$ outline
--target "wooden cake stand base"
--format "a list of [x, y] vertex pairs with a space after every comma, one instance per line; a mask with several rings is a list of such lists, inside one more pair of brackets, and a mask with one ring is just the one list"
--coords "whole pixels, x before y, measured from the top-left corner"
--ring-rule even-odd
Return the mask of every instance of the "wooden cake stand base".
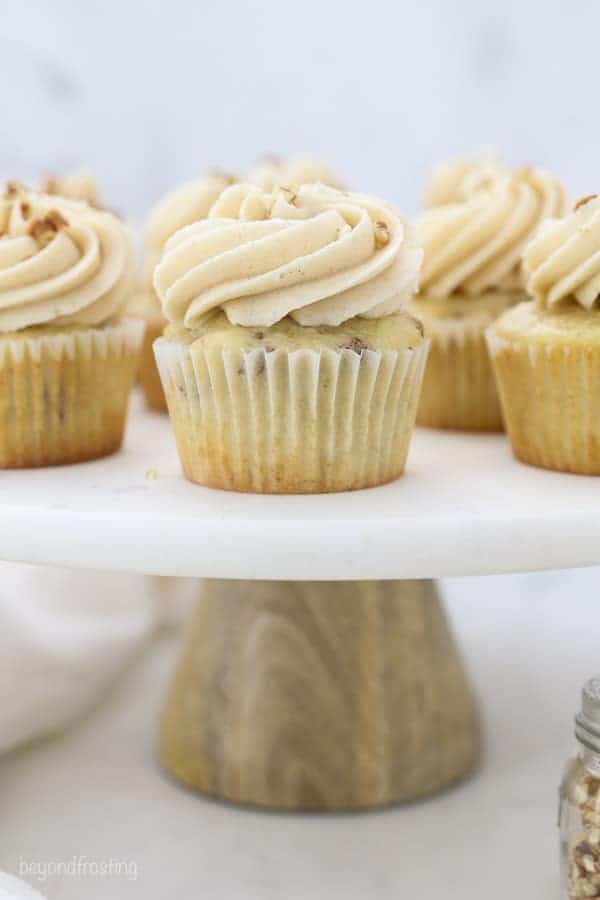
[[306, 582], [209, 580], [196, 610], [167, 698], [161, 724], [160, 755], [166, 769], [190, 788], [238, 804], [293, 810], [345, 810], [378, 807], [410, 800], [438, 791], [468, 774], [478, 762], [480, 744], [478, 719], [473, 694], [433, 581]]

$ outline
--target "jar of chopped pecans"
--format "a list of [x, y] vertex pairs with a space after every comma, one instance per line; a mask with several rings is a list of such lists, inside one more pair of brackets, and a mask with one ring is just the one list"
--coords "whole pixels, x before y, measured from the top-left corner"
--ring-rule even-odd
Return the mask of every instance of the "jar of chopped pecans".
[[576, 718], [575, 732], [578, 743], [578, 755], [568, 764], [561, 788], [560, 824], [561, 832], [561, 859], [563, 894], [564, 900], [578, 900], [582, 898], [600, 898], [600, 675], [585, 683], [582, 694], [582, 707]]

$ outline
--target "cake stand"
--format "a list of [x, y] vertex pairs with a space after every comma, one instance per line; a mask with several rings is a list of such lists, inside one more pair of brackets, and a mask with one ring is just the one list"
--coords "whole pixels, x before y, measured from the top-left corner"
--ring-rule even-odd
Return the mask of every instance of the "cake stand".
[[229, 493], [193, 486], [182, 478], [167, 417], [134, 408], [123, 451], [111, 458], [77, 466], [0, 473], [0, 558], [4, 560], [207, 578], [164, 707], [160, 746], [162, 762], [171, 773], [194, 789], [234, 802], [277, 808], [330, 810], [374, 807], [416, 798], [445, 787], [471, 771], [479, 757], [478, 717], [472, 691], [432, 578], [600, 564], [600, 480], [530, 469], [512, 460], [503, 436], [416, 431], [405, 476], [393, 484], [361, 492], [315, 496], [264, 496]]

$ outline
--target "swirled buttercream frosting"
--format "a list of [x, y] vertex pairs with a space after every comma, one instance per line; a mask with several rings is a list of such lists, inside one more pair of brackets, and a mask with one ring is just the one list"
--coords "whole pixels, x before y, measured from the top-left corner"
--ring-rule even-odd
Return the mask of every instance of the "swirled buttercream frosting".
[[566, 194], [561, 182], [552, 174], [529, 168], [521, 168], [510, 172], [479, 171], [475, 170], [466, 171], [453, 187], [448, 184], [446, 193], [440, 190], [437, 197], [444, 196], [446, 201], [425, 211], [417, 220], [416, 232], [425, 254], [420, 280], [422, 293], [434, 296], [448, 296], [456, 292], [472, 296], [491, 290], [520, 291], [524, 286], [521, 258], [524, 247], [547, 217], [563, 215], [566, 204]]
[[180, 230], [167, 242], [163, 256], [155, 271], [154, 285], [168, 320], [194, 329], [209, 312], [222, 307], [231, 324], [268, 327], [289, 315], [302, 326], [336, 326], [356, 316], [378, 318], [398, 311], [416, 290], [422, 253], [407, 223], [385, 203], [362, 195], [345, 193], [319, 184], [277, 189], [268, 193], [253, 185], [239, 184], [226, 189], [215, 202], [207, 219]]
[[28, 191], [18, 186], [10, 185], [0, 197], [0, 332], [13, 331], [40, 324], [66, 325], [74, 324], [97, 325], [107, 321], [121, 309], [131, 287], [134, 270], [134, 256], [128, 232], [122, 222], [112, 214], [98, 210], [86, 204]]
[[541, 227], [537, 235], [527, 246], [524, 255], [524, 268], [527, 279], [527, 291], [541, 306], [550, 308], [567, 300], [574, 300], [587, 310], [598, 307], [600, 295], [600, 197], [593, 195], [579, 200], [572, 213], [561, 219], [549, 219]]
[[276, 157], [267, 157], [260, 160], [247, 174], [245, 180], [249, 183], [256, 184], [264, 190], [270, 191], [277, 186], [291, 184], [298, 185], [319, 183], [340, 189], [346, 187], [336, 173], [316, 158], [309, 156], [298, 155], [284, 159]]

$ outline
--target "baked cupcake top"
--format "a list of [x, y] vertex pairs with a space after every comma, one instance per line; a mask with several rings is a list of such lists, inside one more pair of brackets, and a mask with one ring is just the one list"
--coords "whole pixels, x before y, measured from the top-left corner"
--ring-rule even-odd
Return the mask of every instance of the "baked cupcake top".
[[554, 175], [538, 170], [524, 167], [509, 171], [488, 166], [465, 168], [461, 178], [454, 172], [444, 188], [439, 186], [433, 195], [451, 199], [427, 210], [417, 219], [416, 234], [424, 249], [424, 261], [420, 281], [422, 294], [446, 298], [452, 294], [475, 295], [490, 291], [517, 292], [523, 290], [525, 281], [521, 263], [523, 249], [545, 218], [563, 214], [567, 202], [563, 185]]
[[528, 293], [544, 308], [555, 308], [574, 301], [586, 310], [599, 310], [600, 303], [600, 196], [590, 195], [579, 200], [570, 214], [561, 219], [552, 218], [544, 222], [535, 238], [527, 245], [523, 258]]
[[315, 183], [319, 183], [340, 189], [344, 189], [345, 185], [335, 172], [316, 158], [305, 155], [295, 155], [286, 159], [274, 156], [261, 158], [245, 177], [246, 181], [257, 185], [266, 191], [270, 191], [279, 185], [299, 185]]
[[42, 324], [65, 325], [98, 325], [107, 321], [121, 310], [131, 286], [134, 269], [134, 255], [127, 229], [116, 216], [83, 203], [33, 192], [10, 183], [0, 198], [0, 332], [8, 332]]
[[93, 206], [101, 206], [102, 204], [95, 176], [91, 169], [86, 167], [76, 171], [59, 176], [47, 175], [40, 181], [39, 192], [43, 194], [56, 195], [69, 199], [85, 202]]
[[212, 206], [208, 218], [180, 230], [168, 241], [154, 277], [154, 285], [168, 320], [194, 329], [208, 313], [222, 308], [231, 324], [268, 327], [289, 315], [302, 326], [336, 326], [356, 316], [378, 318], [397, 312], [416, 290], [422, 254], [407, 223], [384, 202], [362, 195], [345, 193], [320, 184], [263, 191], [255, 185], [239, 184], [227, 188]]

